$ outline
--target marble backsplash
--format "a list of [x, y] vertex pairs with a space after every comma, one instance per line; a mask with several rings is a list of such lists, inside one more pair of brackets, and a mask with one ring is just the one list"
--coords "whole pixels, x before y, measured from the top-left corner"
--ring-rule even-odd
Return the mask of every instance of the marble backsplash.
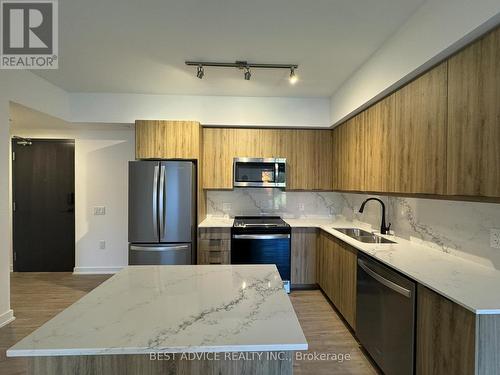
[[[491, 268], [500, 269], [500, 249], [490, 247], [490, 229], [500, 229], [500, 204], [394, 197], [379, 196], [387, 205], [387, 221], [393, 224], [391, 228], [398, 236], [430, 246], [438, 250], [476, 262]], [[279, 215], [285, 218], [313, 218], [342, 216], [350, 220], [366, 223], [378, 230], [380, 226], [380, 206], [375, 202], [368, 203], [362, 215], [357, 210], [369, 195], [331, 192], [287, 192], [276, 189], [236, 189], [232, 191], [207, 191], [207, 214], [214, 216], [262, 215]]]
[[335, 193], [327, 192], [286, 192], [279, 189], [266, 188], [252, 189], [241, 188], [230, 191], [207, 191], [207, 215], [222, 216], [224, 215], [232, 217], [242, 215], [277, 215], [287, 218], [293, 218], [317, 216], [320, 217], [327, 217], [337, 215], [340, 208], [336, 206], [337, 203]]

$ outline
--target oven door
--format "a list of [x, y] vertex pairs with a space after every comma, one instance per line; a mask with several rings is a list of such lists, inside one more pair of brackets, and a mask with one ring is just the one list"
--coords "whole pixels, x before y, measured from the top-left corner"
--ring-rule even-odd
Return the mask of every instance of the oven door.
[[283, 159], [269, 159], [247, 158], [235, 158], [233, 168], [233, 187], [286, 187], [285, 168], [287, 162]]
[[290, 234], [274, 234], [233, 234], [231, 248], [231, 264], [275, 264], [283, 281], [290, 282], [291, 257]]

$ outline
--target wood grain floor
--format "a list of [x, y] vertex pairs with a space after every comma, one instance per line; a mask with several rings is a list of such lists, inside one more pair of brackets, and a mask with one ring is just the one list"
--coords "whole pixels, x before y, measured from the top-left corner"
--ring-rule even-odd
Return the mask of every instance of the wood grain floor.
[[[11, 277], [11, 298], [16, 320], [7, 326], [0, 329], [0, 375], [25, 375], [27, 370], [27, 362], [22, 358], [6, 359], [5, 352], [8, 348], [43, 324], [51, 318], [106, 280], [110, 276], [77, 276], [70, 273], [13, 273]], [[294, 373], [299, 375], [308, 374], [320, 375], [324, 374], [353, 375], [378, 374], [360, 349], [358, 344], [337, 314], [319, 290], [313, 291], [295, 291], [291, 293], [290, 297], [309, 344], [309, 353], [326, 353], [342, 355], [350, 354], [350, 360], [339, 361], [303, 360], [294, 362]]]
[[350, 354], [350, 360], [338, 361], [310, 360], [294, 362], [294, 375], [301, 375], [308, 374], [315, 375], [371, 375], [379, 373], [365, 355], [360, 346], [337, 313], [326, 299], [322, 292], [318, 290], [310, 290], [306, 291], [294, 291], [289, 295], [309, 345], [308, 353], [330, 353], [346, 355]]
[[27, 361], [21, 358], [6, 358], [5, 351], [17, 342], [86, 294], [107, 279], [108, 275], [93, 275], [77, 276], [70, 273], [11, 273], [11, 304], [16, 320], [10, 324], [0, 329], [0, 375], [25, 375], [27, 370]]

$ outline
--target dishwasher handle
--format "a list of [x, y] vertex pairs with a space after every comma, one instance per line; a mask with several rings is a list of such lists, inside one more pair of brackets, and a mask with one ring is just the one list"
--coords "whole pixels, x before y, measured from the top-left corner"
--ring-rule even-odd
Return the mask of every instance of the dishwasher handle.
[[408, 298], [412, 297], [411, 296], [411, 290], [409, 290], [383, 277], [370, 268], [368, 266], [362, 259], [358, 259], [358, 264], [367, 274], [380, 283], [394, 291]]

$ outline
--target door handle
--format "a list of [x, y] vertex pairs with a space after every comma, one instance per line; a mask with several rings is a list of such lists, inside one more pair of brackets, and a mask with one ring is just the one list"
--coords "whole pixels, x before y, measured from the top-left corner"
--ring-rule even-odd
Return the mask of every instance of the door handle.
[[157, 212], [158, 206], [158, 181], [159, 167], [155, 165], [154, 169], [153, 186], [152, 207], [153, 225], [153, 229], [156, 235], [158, 235], [158, 216]]
[[360, 259], [358, 259], [358, 265], [370, 276], [377, 281], [383, 285], [396, 292], [408, 298], [412, 297], [411, 296], [411, 291], [385, 278], [380, 275], [370, 268]]
[[178, 251], [190, 249], [188, 245], [181, 245], [179, 246], [162, 246], [152, 247], [134, 246], [130, 246], [130, 250], [137, 251], [150, 251], [154, 252], [173, 251]]
[[232, 238], [235, 239], [252, 239], [256, 240], [277, 239], [289, 239], [291, 235], [287, 234], [260, 234], [256, 235], [233, 235]]
[[164, 238], [165, 234], [164, 223], [165, 225], [164, 203], [165, 178], [165, 166], [161, 165], [160, 169], [159, 198], [159, 210], [160, 210], [159, 214], [160, 236], [160, 243], [162, 238]]

